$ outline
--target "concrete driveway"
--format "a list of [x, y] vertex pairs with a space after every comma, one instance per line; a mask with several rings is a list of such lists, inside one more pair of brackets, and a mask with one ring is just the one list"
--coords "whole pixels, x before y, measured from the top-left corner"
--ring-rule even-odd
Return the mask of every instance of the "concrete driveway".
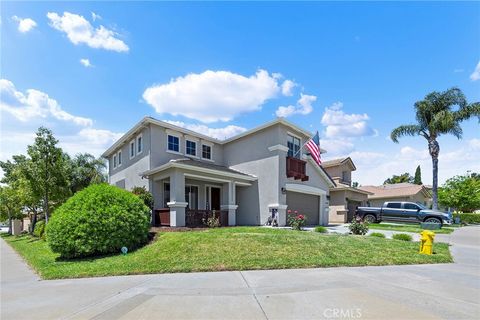
[[453, 264], [307, 269], [150, 275], [42, 281], [30, 270], [13, 250], [1, 239], [1, 319], [231, 319], [448, 319], [478, 319], [480, 315], [480, 227], [466, 227], [454, 232], [449, 238], [455, 260]]

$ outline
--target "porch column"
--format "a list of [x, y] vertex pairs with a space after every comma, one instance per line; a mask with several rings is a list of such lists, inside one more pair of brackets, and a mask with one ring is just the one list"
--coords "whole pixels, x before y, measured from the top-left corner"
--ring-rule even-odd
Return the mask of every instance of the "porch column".
[[174, 170], [170, 175], [170, 202], [167, 203], [170, 209], [170, 226], [175, 227], [180, 227], [185, 226], [185, 209], [188, 204], [185, 200], [185, 178], [183, 173], [178, 170]]
[[228, 225], [231, 226], [235, 226], [236, 224], [236, 210], [239, 206], [235, 204], [236, 200], [235, 197], [235, 193], [236, 189], [235, 182], [231, 181], [223, 184], [222, 189], [222, 201], [221, 210], [229, 211], [228, 212]]
[[327, 197], [327, 195], [320, 195], [319, 198], [319, 212], [319, 224], [324, 226], [328, 226], [329, 222], [329, 201]]

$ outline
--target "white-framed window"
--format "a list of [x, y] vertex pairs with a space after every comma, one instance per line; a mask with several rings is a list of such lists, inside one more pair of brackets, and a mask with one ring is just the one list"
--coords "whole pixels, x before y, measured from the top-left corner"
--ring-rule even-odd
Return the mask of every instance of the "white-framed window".
[[292, 135], [288, 135], [287, 142], [288, 152], [288, 156], [290, 157], [301, 158], [301, 154], [300, 150], [301, 146], [301, 142], [299, 138]]
[[122, 162], [122, 151], [119, 151], [117, 156], [118, 158], [118, 166], [121, 166]]
[[211, 160], [212, 158], [212, 146], [204, 144], [202, 144], [202, 158], [205, 159]]
[[175, 152], [180, 152], [180, 138], [177, 136], [172, 135], [168, 135], [167, 146], [167, 150]]
[[129, 145], [129, 149], [130, 159], [132, 159], [135, 155], [135, 140], [132, 140]]
[[189, 140], [186, 140], [185, 149], [185, 154], [187, 155], [196, 156], [196, 147], [197, 143], [193, 141]]
[[116, 168], [117, 166], [117, 155], [115, 155], [117, 154], [113, 155], [113, 168]]
[[137, 149], [137, 154], [138, 154], [142, 153], [143, 149], [143, 137], [140, 133], [139, 137], [138, 135], [136, 139]]

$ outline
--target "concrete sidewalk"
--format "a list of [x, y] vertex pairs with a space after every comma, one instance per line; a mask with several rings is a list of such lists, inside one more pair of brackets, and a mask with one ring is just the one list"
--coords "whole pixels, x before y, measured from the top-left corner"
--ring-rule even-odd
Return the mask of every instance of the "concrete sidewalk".
[[303, 269], [151, 275], [40, 281], [28, 268], [13, 250], [1, 239], [1, 319], [234, 319], [353, 319], [476, 319], [480, 314], [480, 227], [466, 227], [454, 232], [450, 237], [455, 264], [309, 269]]

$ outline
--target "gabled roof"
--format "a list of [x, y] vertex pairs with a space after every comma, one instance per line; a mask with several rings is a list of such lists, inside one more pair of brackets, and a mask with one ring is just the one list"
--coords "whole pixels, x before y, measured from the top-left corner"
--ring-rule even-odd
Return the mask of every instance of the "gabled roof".
[[369, 199], [377, 199], [390, 198], [412, 196], [418, 194], [420, 191], [426, 198], [431, 196], [427, 189], [423, 185], [419, 185], [408, 183], [401, 183], [397, 184], [389, 184], [378, 186], [363, 186], [358, 188], [373, 193], [373, 195], [369, 196]]
[[[121, 146], [129, 141], [145, 127], [150, 124], [173, 130], [205, 140], [219, 144], [226, 144], [259, 131], [277, 124], [282, 124], [288, 127], [304, 136], [304, 138], [310, 138], [313, 134], [288, 121], [283, 118], [278, 118], [232, 137], [224, 140], [219, 140], [194, 131], [177, 126], [167, 122], [155, 119], [151, 117], [145, 117], [118, 140], [102, 154], [102, 157], [107, 157]], [[327, 151], [321, 149], [322, 154]]]
[[341, 158], [325, 161], [322, 162], [322, 167], [326, 168], [338, 166], [344, 164], [348, 164], [353, 172], [354, 171], [356, 170], [355, 164], [354, 166], [353, 160], [349, 157], [345, 157], [347, 158]]

